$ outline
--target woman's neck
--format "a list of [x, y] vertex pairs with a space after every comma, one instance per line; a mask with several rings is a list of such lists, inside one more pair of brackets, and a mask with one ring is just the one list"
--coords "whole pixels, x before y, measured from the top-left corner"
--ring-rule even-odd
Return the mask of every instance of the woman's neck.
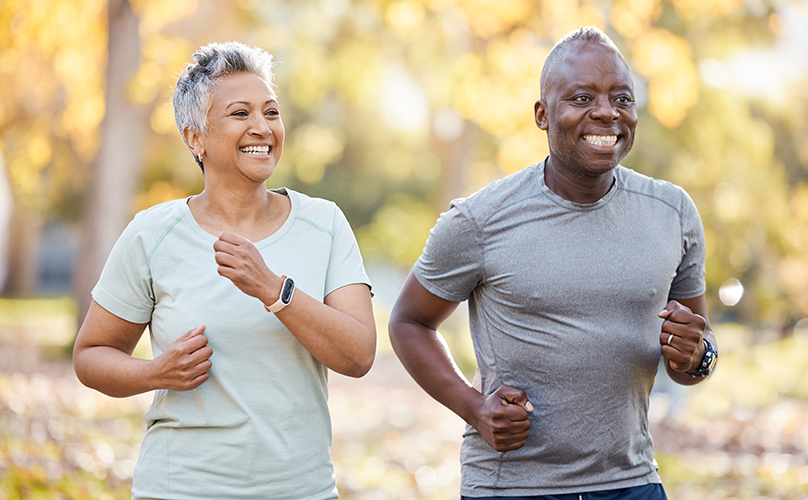
[[203, 192], [189, 200], [188, 204], [197, 223], [208, 233], [217, 236], [222, 232], [230, 232], [253, 241], [258, 241], [272, 234], [283, 225], [291, 209], [291, 204], [288, 197], [267, 191], [265, 187], [250, 193], [238, 193], [223, 189], [217, 189], [207, 185]]

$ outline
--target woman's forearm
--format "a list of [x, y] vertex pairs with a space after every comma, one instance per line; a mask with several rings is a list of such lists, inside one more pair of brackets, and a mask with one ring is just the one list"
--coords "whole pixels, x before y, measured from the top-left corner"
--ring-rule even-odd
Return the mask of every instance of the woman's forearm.
[[151, 361], [130, 356], [145, 329], [146, 324], [131, 323], [112, 314], [93, 301], [75, 342], [73, 358], [75, 371], [80, 381], [87, 386], [113, 397], [127, 397], [157, 389], [188, 390], [197, 387], [208, 379], [208, 371], [212, 365], [209, 359], [212, 351], [204, 334], [206, 326], [202, 325], [187, 332], [175, 341], [159, 356]]
[[128, 397], [156, 389], [153, 379], [153, 371], [150, 366], [153, 361], [133, 357], [115, 348], [107, 346], [96, 346], [74, 351], [74, 368], [77, 376], [83, 384], [104, 394], [113, 397]]
[[330, 369], [341, 374], [354, 377], [362, 377], [371, 367], [375, 356], [376, 334], [369, 289], [364, 283], [346, 286], [332, 292], [322, 303], [298, 290], [289, 305], [277, 313], [277, 317], [313, 356], [324, 365]]

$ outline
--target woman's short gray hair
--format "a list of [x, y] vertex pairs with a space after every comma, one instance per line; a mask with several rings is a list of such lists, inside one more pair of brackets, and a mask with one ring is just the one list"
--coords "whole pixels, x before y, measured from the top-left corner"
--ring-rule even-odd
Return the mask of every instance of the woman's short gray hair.
[[173, 104], [176, 124], [181, 135], [185, 141], [183, 130], [188, 127], [207, 134], [207, 114], [210, 104], [210, 94], [218, 79], [240, 71], [254, 74], [261, 78], [272, 88], [274, 76], [273, 69], [273, 56], [259, 48], [232, 41], [218, 43], [211, 43], [201, 48], [192, 55], [194, 62], [187, 65], [179, 76], [173, 96]]

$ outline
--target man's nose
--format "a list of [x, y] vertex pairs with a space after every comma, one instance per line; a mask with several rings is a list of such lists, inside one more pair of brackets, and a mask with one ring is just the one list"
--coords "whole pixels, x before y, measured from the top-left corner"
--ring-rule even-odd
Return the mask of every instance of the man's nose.
[[591, 114], [592, 118], [607, 121], [611, 121], [620, 117], [619, 113], [612, 103], [610, 99], [603, 97], [605, 98], [598, 98], [595, 103], [595, 106]]

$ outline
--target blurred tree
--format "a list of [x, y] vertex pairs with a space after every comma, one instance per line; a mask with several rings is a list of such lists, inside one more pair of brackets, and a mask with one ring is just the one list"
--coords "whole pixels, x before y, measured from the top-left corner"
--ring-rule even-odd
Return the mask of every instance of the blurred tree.
[[9, 0], [0, 5], [0, 145], [7, 160], [7, 170], [15, 207], [9, 236], [9, 271], [4, 294], [27, 295], [35, 292], [37, 245], [39, 232], [44, 220], [55, 218], [75, 219], [80, 209], [74, 202], [78, 200], [87, 174], [80, 166], [91, 159], [97, 145], [96, 128], [103, 114], [102, 77], [94, 68], [100, 67], [105, 56], [103, 0], [89, 0], [79, 3], [63, 0], [32, 2]]
[[148, 122], [148, 113], [128, 96], [130, 84], [140, 65], [141, 41], [138, 25], [139, 20], [129, 0], [109, 0], [107, 11], [108, 15], [105, 114], [101, 126], [101, 142], [91, 172], [84, 229], [85, 236], [79, 264], [74, 277], [74, 295], [78, 309], [78, 321], [82, 322], [91, 302], [90, 292], [98, 278], [108, 255], [121, 232], [131, 218], [131, 204], [120, 201], [132, 199], [136, 193], [142, 161], [143, 138]]
[[[535, 126], [532, 107], [539, 94], [539, 79], [544, 58], [557, 38], [585, 23], [599, 25], [612, 36], [634, 69], [641, 120], [637, 143], [624, 164], [639, 171], [681, 184], [693, 197], [703, 215], [708, 237], [708, 295], [715, 318], [784, 326], [808, 313], [808, 223], [806, 176], [808, 132], [804, 97], [782, 108], [704, 83], [704, 61], [726, 59], [740, 50], [770, 46], [783, 32], [779, 11], [789, 0], [496, 0], [241, 0], [227, 3], [210, 0], [131, 0], [142, 52], [113, 73], [123, 79], [106, 83], [123, 88], [114, 97], [138, 111], [130, 122], [142, 121], [143, 146], [130, 154], [138, 133], [128, 133], [125, 145], [113, 148], [117, 169], [143, 173], [130, 206], [125, 192], [117, 195], [121, 213], [113, 217], [85, 198], [88, 167], [97, 150], [98, 168], [108, 155], [98, 141], [113, 137], [112, 114], [127, 121], [107, 103], [110, 131], [100, 124], [104, 114], [105, 2], [56, 0], [33, 4], [9, 0], [0, 6], [0, 74], [0, 133], [19, 213], [35, 220], [17, 226], [35, 229], [40, 219], [77, 219], [86, 205], [88, 217], [104, 213], [121, 222], [138, 209], [200, 191], [203, 180], [177, 133], [169, 100], [171, 86], [196, 47], [216, 40], [237, 39], [274, 53], [277, 61], [277, 84], [288, 136], [283, 160], [270, 182], [337, 201], [352, 222], [366, 258], [408, 268], [419, 253], [437, 215], [454, 197], [467, 195], [491, 181], [542, 160], [547, 153], [546, 138]], [[746, 292], [737, 306], [726, 305], [717, 298], [720, 287], [734, 277], [742, 283]], [[33, 256], [20, 237], [14, 240], [20, 256]], [[138, 159], [143, 166], [124, 167], [121, 158]], [[102, 260], [109, 242], [94, 246]], [[81, 19], [71, 17], [79, 3], [83, 9]], [[79, 273], [93, 283], [97, 271]], [[115, 178], [122, 186], [136, 181]]]
[[[783, 143], [771, 130], [773, 119], [785, 137], [796, 132], [795, 123], [782, 121], [777, 113], [754, 113], [746, 96], [706, 86], [698, 71], [705, 59], [723, 59], [740, 50], [770, 45], [776, 38], [777, 2], [724, 0], [617, 0], [607, 3], [591, 0], [493, 1], [425, 0], [359, 1], [318, 9], [319, 1], [238, 4], [256, 21], [247, 31], [265, 48], [276, 53], [281, 61], [279, 85], [295, 118], [289, 134], [291, 145], [286, 161], [294, 175], [280, 179], [313, 194], [337, 200], [358, 227], [358, 238], [366, 256], [409, 266], [417, 256], [437, 213], [455, 196], [466, 195], [494, 179], [542, 160], [547, 153], [546, 137], [534, 127], [532, 104], [538, 98], [541, 63], [555, 40], [582, 24], [597, 24], [611, 34], [635, 70], [642, 117], [636, 149], [626, 160], [626, 166], [679, 183], [692, 194], [703, 214], [708, 240], [708, 297], [716, 318], [760, 325], [785, 325], [800, 312], [788, 304], [793, 296], [777, 273], [779, 259], [789, 251], [785, 231], [792, 214], [786, 201], [793, 186], [784, 174]], [[719, 301], [719, 288], [734, 277], [741, 281], [747, 291], [737, 307]]]

